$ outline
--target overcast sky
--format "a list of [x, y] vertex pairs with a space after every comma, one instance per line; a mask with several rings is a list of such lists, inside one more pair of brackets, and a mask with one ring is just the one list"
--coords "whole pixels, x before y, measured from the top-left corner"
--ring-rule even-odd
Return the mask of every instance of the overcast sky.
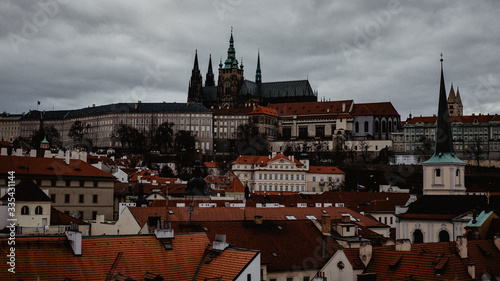
[[410, 112], [414, 115], [430, 115], [436, 113], [439, 88], [440, 52], [444, 54], [444, 69], [447, 92], [452, 84], [460, 89], [465, 113], [500, 114], [500, 1], [302, 1], [253, 1], [233, 0], [187, 1], [101, 1], [51, 0], [29, 1], [0, 1], [0, 91], [1, 97], [0, 112], [21, 113], [37, 108], [37, 101], [41, 102], [39, 110], [70, 109], [120, 102], [185, 102], [196, 48], [204, 79], [208, 65], [208, 58], [211, 53], [216, 75], [219, 58], [226, 58], [231, 25], [233, 29], [237, 59], [244, 62], [246, 79], [254, 81], [257, 55], [260, 49], [263, 82], [308, 79], [321, 99], [334, 100], [353, 99], [356, 103], [391, 101], [404, 120]]

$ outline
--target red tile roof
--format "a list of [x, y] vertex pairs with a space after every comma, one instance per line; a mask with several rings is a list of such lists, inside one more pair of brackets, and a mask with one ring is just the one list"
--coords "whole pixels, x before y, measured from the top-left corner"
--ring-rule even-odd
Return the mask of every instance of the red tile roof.
[[258, 106], [256, 109], [249, 113], [250, 114], [263, 114], [278, 117], [278, 115], [275, 109], [270, 108], [261, 106]]
[[354, 116], [388, 116], [386, 115], [398, 116], [399, 114], [392, 104], [391, 102], [379, 102], [375, 103], [355, 103], [351, 114]]
[[73, 217], [69, 215], [55, 209], [56, 208], [51, 208], [50, 225], [69, 225], [73, 224], [84, 225], [89, 223]]
[[[417, 244], [411, 244], [411, 251], [405, 252], [395, 250], [395, 246], [374, 247], [371, 260], [364, 271], [364, 273], [377, 273], [377, 280], [471, 280], [467, 270], [467, 266], [472, 263], [476, 266], [476, 278], [479, 278], [486, 272], [493, 276], [498, 276], [500, 273], [500, 252], [491, 240], [484, 240], [480, 241], [467, 241], [468, 253], [468, 258], [464, 259], [460, 258], [456, 249], [456, 242], [448, 242]], [[359, 259], [359, 249], [345, 249], [344, 252], [355, 269], [364, 269], [364, 267]]]
[[205, 167], [210, 168], [219, 168], [219, 166], [217, 162], [216, 162], [210, 161], [212, 162], [204, 162]]
[[[143, 276], [148, 272], [154, 275], [160, 275], [167, 280], [192, 280], [201, 260], [206, 247], [210, 242], [205, 234], [192, 234], [188, 235], [177, 235], [171, 240], [172, 250], [166, 250], [161, 241], [151, 235], [108, 237], [83, 237], [82, 242], [82, 255], [78, 257], [74, 256], [66, 237], [16, 237], [16, 268], [15, 279], [24, 280], [51, 280], [65, 280], [69, 278], [73, 280], [105, 280], [114, 262], [117, 262], [111, 277], [120, 276], [129, 276], [135, 280], [144, 280]], [[200, 280], [207, 278], [217, 278], [221, 277], [225, 280], [234, 280], [244, 268], [258, 253], [254, 251], [242, 250], [230, 248], [218, 255], [208, 255], [214, 258], [210, 263], [203, 262], [199, 275]], [[0, 280], [12, 280], [13, 274], [3, 269], [0, 273]], [[0, 241], [2, 253], [7, 253], [7, 239], [3, 237]], [[5, 265], [8, 257], [2, 254], [0, 258], [0, 262]]]
[[213, 208], [207, 207], [199, 207], [195, 202], [192, 214], [189, 211], [188, 204], [184, 207], [168, 207], [168, 209], [161, 207], [133, 207], [129, 208], [138, 223], [142, 228], [150, 216], [157, 216], [166, 221], [177, 221], [181, 222], [196, 221], [200, 222], [213, 221], [240, 221], [245, 219], [252, 219], [257, 215], [261, 215], [264, 220], [285, 220], [288, 216], [292, 216], [297, 220], [309, 220], [308, 216], [313, 216], [319, 219], [325, 214], [330, 215], [332, 220], [341, 220], [343, 214], [348, 214], [356, 219], [360, 219], [356, 223], [362, 226], [369, 227], [374, 227], [387, 226], [370, 217], [364, 216], [350, 209], [343, 207], [283, 207], [275, 208], [269, 207], [265, 208], [249, 207], [244, 208], [240, 207], [217, 207]]
[[308, 173], [330, 174], [344, 174], [344, 172], [340, 170], [340, 169], [336, 167], [326, 166], [310, 166]]
[[[292, 160], [288, 158], [288, 157], [281, 153], [277, 153], [275, 156], [270, 159], [269, 160], [269, 156], [247, 156], [241, 155], [231, 164], [250, 164], [267, 165], [268, 162], [271, 162], [282, 159], [289, 161], [293, 161]], [[294, 158], [293, 162], [298, 166], [303, 166], [303, 164], [295, 158]]]
[[69, 165], [65, 163], [63, 159], [50, 158], [30, 157], [6, 156], [0, 156], [0, 171], [15, 171], [17, 177], [24, 174], [45, 176], [70, 177], [92, 177], [110, 179], [116, 179], [113, 175], [107, 173], [83, 161], [75, 159], [71, 159]]
[[[345, 100], [343, 101], [321, 102], [313, 102], [293, 103], [271, 104], [270, 103], [269, 108], [275, 109], [279, 116], [283, 117], [297, 115], [316, 115], [335, 116], [339, 114], [344, 114], [349, 113], [353, 100]], [[345, 111], [342, 110], [343, 104], [345, 108]]]
[[[198, 231], [206, 232], [207, 236], [212, 240], [216, 234], [225, 234], [227, 242], [238, 247], [261, 250], [261, 263], [267, 265], [267, 270], [271, 272], [277, 271], [313, 269], [321, 268], [325, 263], [335, 252], [338, 248], [338, 244], [330, 237], [324, 237], [312, 221], [300, 220], [295, 221], [285, 220], [268, 221], [258, 224], [251, 220], [243, 221], [199, 222], [191, 224], [187, 224], [183, 222], [176, 222], [172, 223], [172, 228], [179, 233], [200, 232]], [[322, 257], [323, 251], [323, 245], [324, 247], [325, 258]]]

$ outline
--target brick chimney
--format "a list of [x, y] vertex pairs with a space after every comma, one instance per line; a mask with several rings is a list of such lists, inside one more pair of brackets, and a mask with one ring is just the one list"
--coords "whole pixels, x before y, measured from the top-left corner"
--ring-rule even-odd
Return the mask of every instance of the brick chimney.
[[461, 258], [464, 259], [468, 257], [467, 248], [467, 240], [466, 236], [457, 236], [456, 245], [458, 251]]
[[411, 243], [409, 239], [400, 239], [396, 240], [396, 245], [395, 247], [396, 251], [403, 251], [407, 252], [411, 251]]
[[348, 214], [342, 214], [341, 222], [344, 223], [349, 223], [350, 221], [350, 215]]
[[372, 246], [370, 242], [361, 242], [359, 249], [359, 257], [360, 259], [363, 263], [365, 267], [367, 267], [371, 259], [372, 255]]
[[323, 215], [322, 214], [321, 221], [321, 229], [322, 233], [330, 233], [331, 229], [331, 219], [330, 215], [325, 215], [327, 214]]
[[258, 215], [258, 214], [254, 216], [254, 220], [255, 224], [262, 224], [263, 222], [263, 217], [262, 215]]

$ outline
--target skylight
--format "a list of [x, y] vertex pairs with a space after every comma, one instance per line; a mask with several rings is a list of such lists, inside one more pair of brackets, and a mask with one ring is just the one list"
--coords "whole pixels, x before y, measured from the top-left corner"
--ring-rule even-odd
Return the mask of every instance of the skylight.
[[287, 216], [285, 217], [289, 220], [295, 220], [297, 219], [293, 216]]

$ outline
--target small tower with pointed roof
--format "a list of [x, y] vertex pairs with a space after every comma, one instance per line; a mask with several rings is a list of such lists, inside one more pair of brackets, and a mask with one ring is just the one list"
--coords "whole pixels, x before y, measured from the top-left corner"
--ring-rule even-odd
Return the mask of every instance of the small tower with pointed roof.
[[465, 163], [456, 157], [454, 150], [452, 133], [445, 87], [443, 69], [443, 60], [441, 54], [441, 76], [439, 97], [438, 114], [435, 136], [435, 144], [434, 155], [428, 160], [422, 163], [423, 169], [423, 195], [465, 195], [466, 190], [464, 181]]
[[198, 63], [197, 50], [195, 52], [195, 58], [193, 67], [192, 71], [192, 75], [189, 83], [188, 96], [188, 102], [191, 102], [200, 103], [203, 101], [202, 92], [203, 87], [202, 80], [202, 76], [199, 67]]
[[206, 76], [205, 85], [207, 87], [211, 86], [215, 86], [215, 82], [214, 75], [212, 67], [211, 53], [209, 56], [209, 63], [207, 72]]
[[460, 96], [458, 86], [457, 89], [457, 93], [456, 95], [453, 87], [453, 83], [452, 83], [448, 97], [448, 101], [447, 99], [448, 105], [449, 115], [452, 116], [462, 116], [463, 114], [463, 109], [462, 102]]
[[260, 50], [258, 53], [257, 63], [256, 74], [255, 82], [259, 85], [263, 84], [262, 83], [262, 77], [260, 63]]

